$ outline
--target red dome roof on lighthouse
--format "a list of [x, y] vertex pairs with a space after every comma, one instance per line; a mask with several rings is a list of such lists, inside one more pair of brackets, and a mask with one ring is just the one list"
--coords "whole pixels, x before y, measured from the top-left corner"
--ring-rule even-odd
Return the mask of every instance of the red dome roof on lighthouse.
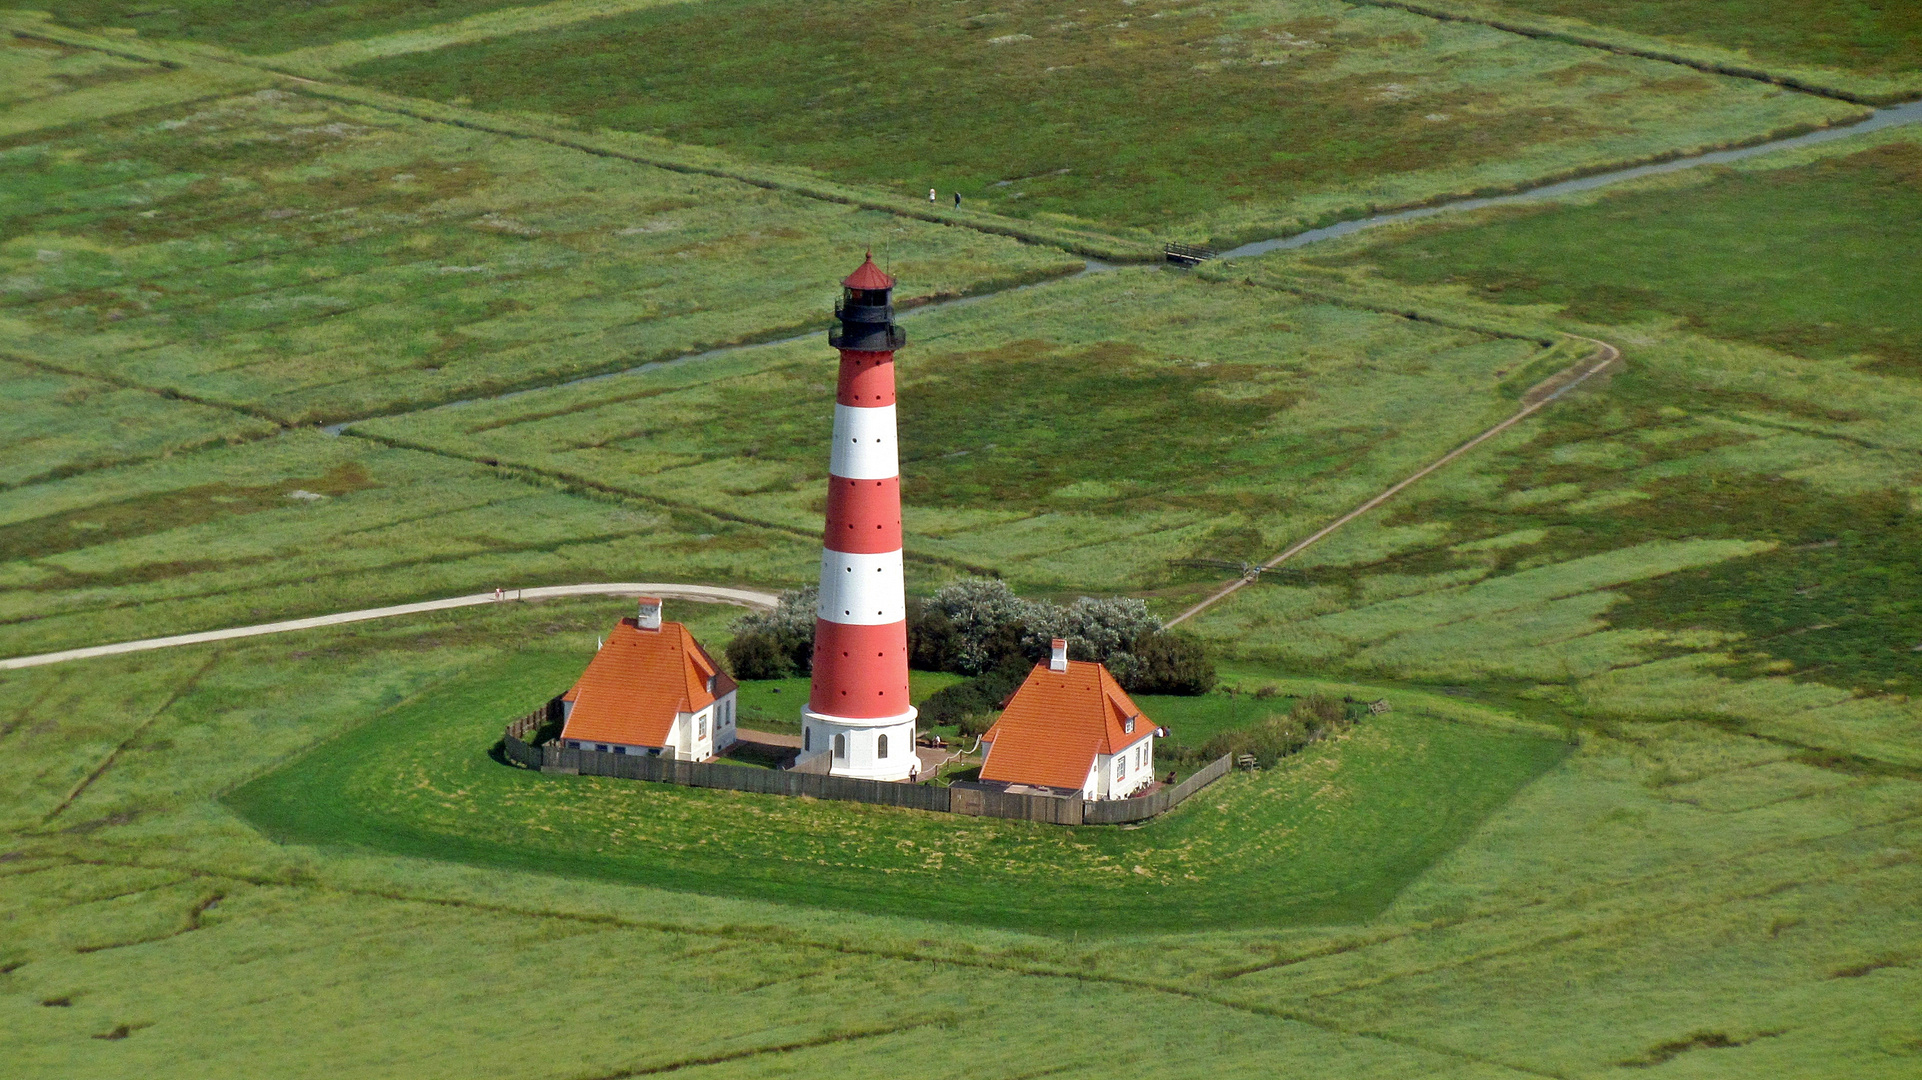
[[873, 263], [870, 252], [861, 266], [841, 282], [845, 288], [860, 290], [880, 290], [891, 289], [895, 284], [895, 280]]

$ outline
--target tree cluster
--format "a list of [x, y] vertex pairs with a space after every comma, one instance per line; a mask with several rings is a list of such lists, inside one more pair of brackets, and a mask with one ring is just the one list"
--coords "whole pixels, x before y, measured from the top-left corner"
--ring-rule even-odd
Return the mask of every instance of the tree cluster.
[[1002, 581], [974, 578], [954, 582], [912, 608], [909, 619], [910, 661], [917, 668], [980, 676], [1008, 667], [1018, 667], [1024, 675], [1029, 666], [1048, 657], [1053, 638], [1066, 640], [1069, 659], [1104, 663], [1125, 690], [1152, 694], [1200, 694], [1213, 686], [1216, 675], [1201, 643], [1189, 635], [1166, 631], [1141, 599], [1082, 597], [1066, 605], [1020, 598]]
[[782, 592], [776, 611], [750, 613], [732, 624], [733, 638], [725, 649], [726, 665], [734, 676], [741, 679], [779, 679], [810, 672], [813, 652], [818, 588], [809, 588]]
[[[1053, 638], [1066, 639], [1070, 659], [1103, 662], [1127, 691], [1154, 694], [1201, 694], [1214, 686], [1215, 672], [1202, 644], [1194, 637], [1165, 630], [1143, 601], [1124, 597], [1101, 598], [1083, 597], [1065, 605], [1019, 598], [1005, 582], [971, 577], [949, 584], [927, 599], [910, 604], [908, 615], [909, 664], [915, 669], [974, 675], [975, 680], [944, 691], [922, 707], [944, 715], [957, 707], [970, 714], [994, 711], [1036, 662], [1047, 659]], [[739, 679], [772, 679], [804, 674], [811, 669], [817, 589], [784, 592], [775, 612], [748, 614], [733, 624], [734, 637], [725, 650], [728, 668]], [[929, 718], [929, 724], [951, 722]]]

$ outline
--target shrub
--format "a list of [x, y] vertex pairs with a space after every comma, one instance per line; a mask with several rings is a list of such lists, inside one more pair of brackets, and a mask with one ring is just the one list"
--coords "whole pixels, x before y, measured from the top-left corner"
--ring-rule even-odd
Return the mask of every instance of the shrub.
[[[1205, 693], [1216, 684], [1216, 673], [1202, 643], [1190, 634], [1157, 629], [1133, 638], [1127, 653], [1121, 654], [1128, 662], [1124, 664], [1110, 664], [1122, 686], [1132, 693], [1156, 694], [1197, 695]], [[1272, 696], [1272, 688], [1263, 688], [1269, 692], [1267, 696]], [[1265, 696], [1258, 690], [1257, 699]]]
[[995, 646], [990, 643], [1000, 635], [1004, 638], [1007, 627], [1028, 623], [1031, 603], [1016, 596], [1006, 582], [982, 578], [966, 578], [942, 587], [922, 605], [924, 620], [931, 620], [933, 614], [939, 614], [949, 625], [954, 635], [944, 670], [973, 675], [994, 669], [1005, 656], [1005, 640]]
[[736, 679], [779, 679], [791, 676], [796, 671], [792, 661], [770, 632], [753, 631], [739, 634], [726, 646], [725, 656], [728, 667]]
[[735, 678], [750, 679], [781, 678], [810, 671], [814, 639], [818, 589], [810, 588], [783, 592], [775, 612], [749, 614], [734, 622], [730, 628], [735, 635], [725, 650], [726, 663]]
[[1030, 664], [1047, 658], [1053, 638], [1065, 639], [1070, 659], [1104, 663], [1125, 689], [1145, 693], [1200, 694], [1212, 687], [1216, 678], [1201, 641], [1190, 636], [1166, 634], [1143, 600], [1125, 597], [1082, 597], [1067, 605], [1025, 600], [999, 579], [969, 578], [947, 585], [911, 611], [909, 630], [911, 663], [918, 668], [979, 675], [1018, 661]]
[[921, 704], [919, 720], [925, 726], [956, 725], [964, 736], [977, 736], [985, 732], [995, 720], [1004, 702], [1021, 685], [1031, 667], [1023, 658], [1016, 656], [1006, 660], [991, 671], [939, 691]]
[[1357, 709], [1350, 703], [1338, 702], [1318, 694], [1297, 700], [1288, 714], [1273, 714], [1248, 727], [1218, 734], [1203, 746], [1203, 756], [1210, 759], [1225, 755], [1254, 755], [1258, 767], [1270, 768], [1281, 758], [1297, 752], [1309, 744], [1345, 730], [1365, 714], [1365, 706]]

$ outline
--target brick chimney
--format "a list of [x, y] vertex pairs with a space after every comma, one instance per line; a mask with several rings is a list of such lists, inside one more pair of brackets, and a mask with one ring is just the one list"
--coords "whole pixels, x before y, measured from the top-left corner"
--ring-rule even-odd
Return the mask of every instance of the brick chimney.
[[637, 625], [642, 630], [656, 631], [660, 630], [662, 623], [662, 602], [659, 598], [649, 597], [640, 597]]
[[1065, 672], [1068, 666], [1067, 647], [1067, 639], [1059, 638], [1053, 638], [1051, 645], [1051, 656], [1049, 666], [1051, 672]]

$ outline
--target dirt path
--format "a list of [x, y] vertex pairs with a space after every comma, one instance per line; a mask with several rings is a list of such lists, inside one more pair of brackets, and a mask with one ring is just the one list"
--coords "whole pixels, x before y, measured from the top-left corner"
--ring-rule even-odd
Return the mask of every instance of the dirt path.
[[[1514, 414], [1481, 433], [1260, 565], [1261, 570], [1273, 569], [1394, 496], [1404, 489], [1449, 464], [1475, 447], [1507, 430], [1619, 361], [1621, 354], [1615, 346], [1595, 339], [1578, 337], [1595, 345], [1597, 350], [1583, 360], [1535, 386], [1524, 394], [1522, 407]], [[1252, 582], [1255, 578], [1251, 575], [1235, 579], [1165, 624], [1175, 626], [1199, 614]]]
[[734, 604], [755, 609], [772, 610], [779, 599], [775, 595], [751, 590], [710, 586], [655, 583], [599, 583], [506, 590], [499, 598], [493, 592], [256, 625], [111, 644], [0, 660], [0, 670], [18, 669], [73, 660], [271, 634], [499, 602], [530, 601], [579, 596], [657, 596], [662, 598]]

